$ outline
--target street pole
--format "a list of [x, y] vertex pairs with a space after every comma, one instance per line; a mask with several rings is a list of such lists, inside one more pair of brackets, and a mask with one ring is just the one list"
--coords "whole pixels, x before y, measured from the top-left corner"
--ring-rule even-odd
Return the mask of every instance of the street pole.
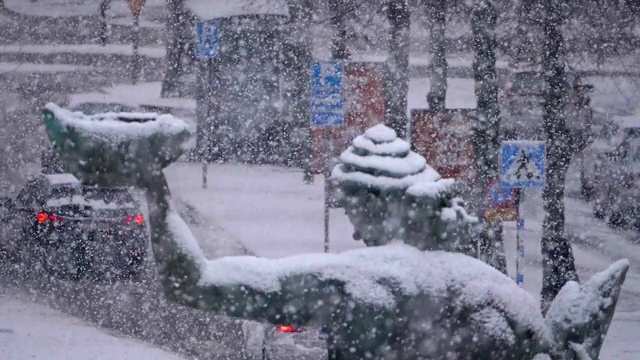
[[208, 178], [207, 180], [208, 174], [208, 165], [206, 161], [205, 160], [202, 164], [202, 186], [205, 190], [207, 188], [207, 184]]
[[520, 206], [523, 199], [524, 189], [517, 189], [517, 203], [516, 208], [517, 212], [516, 235], [516, 282], [519, 287], [523, 287], [524, 277], [523, 271], [524, 261], [524, 244], [522, 239], [520, 233], [524, 228], [524, 220], [521, 216]]
[[326, 145], [325, 153], [324, 166], [324, 252], [327, 253], [329, 252], [329, 241], [330, 237], [329, 233], [330, 225], [330, 207], [329, 203], [330, 201], [329, 197], [330, 193], [330, 171], [329, 166], [330, 158], [332, 153], [331, 149], [330, 144], [332, 140], [329, 128], [324, 129], [324, 141]]
[[133, 48], [132, 67], [132, 80], [133, 84], [137, 84], [139, 80], [140, 70], [139, 40], [140, 40], [139, 14], [134, 14], [133, 30], [132, 37]]

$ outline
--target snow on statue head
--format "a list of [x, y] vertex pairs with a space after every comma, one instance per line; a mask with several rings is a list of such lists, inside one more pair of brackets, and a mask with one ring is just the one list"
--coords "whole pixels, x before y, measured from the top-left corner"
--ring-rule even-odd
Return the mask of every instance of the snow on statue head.
[[[612, 317], [629, 264], [622, 260], [583, 285], [569, 283], [563, 288], [544, 319], [533, 297], [501, 273], [476, 259], [454, 252], [426, 251], [399, 242], [338, 254], [310, 254], [274, 260], [245, 256], [207, 260], [187, 226], [172, 208], [168, 186], [161, 170], [177, 159], [188, 136], [187, 127], [182, 121], [168, 117], [144, 114], [107, 114], [88, 117], [48, 104], [44, 114], [45, 127], [67, 167], [83, 180], [101, 185], [134, 184], [146, 191], [152, 248], [162, 287], [167, 298], [183, 305], [236, 317], [279, 325], [318, 326], [330, 335], [327, 345], [339, 359], [517, 359], [531, 359], [545, 353], [555, 360], [596, 358]], [[405, 232], [433, 232], [428, 226], [447, 226], [463, 212], [446, 192], [451, 184], [443, 180], [388, 129], [378, 126], [354, 141], [354, 147], [342, 157], [343, 164], [333, 172], [349, 195], [358, 197], [363, 188], [375, 195], [399, 193], [403, 201], [425, 208], [399, 218], [400, 223], [423, 215], [437, 217]], [[411, 237], [398, 230], [402, 225], [393, 225], [379, 245], [396, 236], [411, 244]], [[140, 124], [132, 119], [148, 119]]]
[[470, 243], [471, 227], [478, 220], [466, 213], [462, 200], [454, 196], [456, 183], [453, 179], [442, 179], [438, 173], [428, 165], [423, 157], [411, 150], [407, 142], [398, 138], [393, 130], [381, 124], [368, 129], [364, 134], [355, 138], [349, 148], [340, 155], [340, 163], [333, 169], [332, 178], [341, 190], [342, 197], [341, 202], [356, 231], [368, 246], [384, 245], [394, 240], [399, 240], [423, 250], [462, 250]]

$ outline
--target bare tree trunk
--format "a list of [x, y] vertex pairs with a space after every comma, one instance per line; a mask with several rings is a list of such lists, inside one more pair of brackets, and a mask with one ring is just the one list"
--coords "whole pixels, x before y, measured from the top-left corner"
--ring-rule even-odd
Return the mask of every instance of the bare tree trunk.
[[180, 78], [184, 72], [182, 61], [185, 51], [185, 43], [191, 39], [184, 39], [182, 28], [189, 25], [185, 18], [186, 16], [183, 6], [184, 6], [183, 0], [167, 0], [167, 6], [169, 15], [167, 27], [168, 32], [167, 45], [166, 69], [164, 78], [162, 82], [161, 97], [168, 97], [177, 96], [176, 89]]
[[[101, 46], [106, 46], [108, 39], [108, 33], [107, 14], [110, 8], [111, 4], [111, 0], [101, 0], [99, 7], [100, 16], [99, 33], [99, 38]], [[1, 3], [0, 7], [2, 7]]]
[[431, 22], [430, 31], [430, 42], [429, 46], [430, 50], [429, 72], [430, 84], [430, 89], [427, 97], [427, 101], [430, 109], [438, 113], [444, 113], [445, 109], [445, 101], [447, 86], [447, 74], [446, 45], [445, 33], [446, 19], [446, 0], [431, 0], [430, 13]]
[[498, 104], [498, 89], [496, 71], [496, 46], [495, 31], [497, 16], [492, 0], [475, 0], [472, 17], [472, 31], [474, 35], [473, 44], [475, 52], [475, 57], [473, 66], [477, 104], [477, 121], [474, 127], [475, 166], [476, 174], [475, 189], [477, 212], [484, 224], [480, 238], [481, 242], [480, 247], [483, 254], [482, 259], [504, 273], [507, 273], [505, 257], [502, 244], [502, 222], [488, 222], [484, 215], [489, 206], [487, 192], [489, 182], [497, 178], [498, 170], [498, 161], [497, 156], [500, 144], [500, 110]]
[[545, 0], [543, 72], [545, 76], [547, 90], [545, 94], [544, 105], [543, 125], [547, 144], [547, 170], [546, 183], [543, 193], [545, 216], [543, 224], [542, 245], [543, 271], [543, 283], [541, 293], [541, 308], [545, 314], [551, 302], [567, 281], [578, 280], [571, 246], [564, 232], [565, 222], [564, 201], [566, 172], [572, 155], [569, 132], [566, 126], [564, 112], [568, 87], [564, 67], [565, 59], [563, 37], [561, 31], [562, 19], [560, 13], [560, 2], [555, 0]]
[[385, 124], [397, 132], [398, 137], [405, 139], [407, 132], [407, 102], [409, 75], [409, 55], [410, 15], [407, 0], [390, 0], [387, 7], [387, 16], [391, 26], [391, 30], [389, 48], [389, 56], [385, 64], [383, 85], [384, 89], [385, 105]]
[[313, 175], [310, 168], [312, 153], [311, 146], [310, 111], [310, 67], [312, 60], [312, 41], [311, 37], [312, 17], [312, 2], [305, 0], [300, 1], [290, 1], [289, 6], [289, 20], [283, 46], [283, 72], [287, 80], [292, 83], [288, 94], [290, 111], [292, 120], [296, 126], [308, 128], [308, 133], [303, 151], [305, 159], [304, 183], [313, 183]]
[[332, 58], [336, 60], [349, 60], [350, 54], [347, 48], [347, 40], [346, 17], [348, 16], [349, 10], [347, 7], [348, 3], [344, 0], [329, 0], [329, 7], [331, 15], [331, 21], [334, 31], [335, 31], [332, 43]]

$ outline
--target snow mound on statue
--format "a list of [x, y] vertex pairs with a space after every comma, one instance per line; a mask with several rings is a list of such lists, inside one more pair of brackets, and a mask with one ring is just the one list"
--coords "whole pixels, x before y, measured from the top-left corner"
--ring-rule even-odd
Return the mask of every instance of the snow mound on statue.
[[369, 129], [363, 134], [354, 139], [351, 146], [341, 154], [339, 159], [341, 163], [335, 167], [332, 173], [333, 179], [344, 184], [351, 183], [357, 186], [365, 185], [382, 189], [404, 189], [417, 182], [437, 180], [440, 176], [435, 170], [428, 166], [424, 158], [415, 152], [410, 151], [410, 146], [406, 141], [399, 139], [394, 131], [384, 125], [380, 124]]
[[616, 305], [618, 301], [623, 283], [630, 265], [627, 258], [614, 263], [606, 270], [596, 274], [582, 285], [573, 281], [568, 282], [560, 291], [550, 306], [546, 316], [547, 325], [554, 335], [555, 342], [560, 350], [570, 350], [580, 355], [579, 359], [597, 359], [614, 314]]
[[43, 120], [47, 134], [54, 146], [61, 155], [61, 159], [69, 171], [84, 182], [112, 186], [144, 185], [156, 174], [181, 156], [191, 134], [187, 123], [170, 115], [160, 115], [153, 113], [105, 113], [88, 116], [80, 112], [72, 112], [49, 102], [43, 112]]

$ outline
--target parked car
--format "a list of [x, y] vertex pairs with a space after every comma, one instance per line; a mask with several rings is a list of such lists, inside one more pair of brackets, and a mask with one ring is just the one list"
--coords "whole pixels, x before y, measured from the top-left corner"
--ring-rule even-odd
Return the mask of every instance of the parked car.
[[140, 275], [147, 250], [148, 238], [145, 221], [139, 206], [128, 189], [84, 186], [71, 174], [42, 174], [28, 181], [15, 200], [6, 205], [11, 211], [3, 225], [9, 230], [0, 244], [6, 254], [14, 261], [21, 263], [27, 271], [38, 269], [57, 277], [77, 279], [91, 276], [96, 279], [129, 278], [137, 279]]
[[608, 218], [610, 224], [616, 226], [640, 226], [640, 208], [637, 204], [640, 199], [640, 117], [632, 116], [618, 116], [614, 118], [610, 135], [593, 143], [584, 153], [584, 170], [581, 179], [583, 190], [593, 202], [593, 212], [596, 217], [602, 219]]
[[[546, 84], [542, 70], [535, 66], [513, 66], [500, 95], [500, 105], [503, 117], [501, 125], [509, 136], [518, 139], [526, 138], [533, 139], [542, 138], [543, 121], [542, 117], [544, 112], [543, 105]], [[568, 128], [574, 132], [579, 131], [585, 131], [590, 132], [593, 119], [593, 111], [589, 94], [593, 90], [593, 85], [585, 84], [580, 73], [568, 71], [566, 77], [569, 95], [565, 110], [566, 122]]]

